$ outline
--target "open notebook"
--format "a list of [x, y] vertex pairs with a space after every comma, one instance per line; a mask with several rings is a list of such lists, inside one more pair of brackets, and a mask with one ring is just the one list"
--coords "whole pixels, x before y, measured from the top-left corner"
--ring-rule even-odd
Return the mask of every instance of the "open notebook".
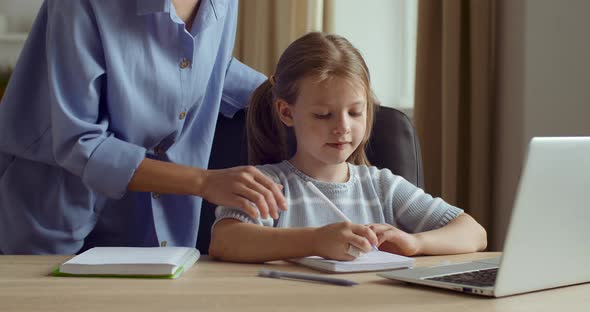
[[379, 251], [372, 251], [361, 256], [351, 261], [328, 260], [317, 256], [304, 258], [292, 259], [289, 261], [296, 263], [318, 270], [339, 273], [389, 270], [403, 268], [412, 267], [415, 261], [414, 259], [390, 253]]
[[183, 247], [94, 247], [76, 256], [62, 264], [53, 271], [53, 275], [60, 276], [95, 276], [118, 277], [178, 278], [182, 273], [190, 268], [198, 259], [200, 255], [199, 251], [195, 248]]

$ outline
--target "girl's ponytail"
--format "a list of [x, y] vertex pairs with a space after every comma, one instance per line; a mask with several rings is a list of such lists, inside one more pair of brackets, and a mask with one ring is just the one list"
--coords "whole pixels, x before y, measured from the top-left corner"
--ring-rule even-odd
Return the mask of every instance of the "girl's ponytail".
[[286, 138], [286, 131], [284, 126], [275, 111], [274, 103], [275, 97], [273, 93], [273, 86], [269, 80], [265, 80], [253, 93], [250, 99], [249, 107], [247, 113], [246, 127], [248, 144], [248, 157], [250, 165], [255, 165], [270, 164], [280, 162], [288, 157], [288, 148]]

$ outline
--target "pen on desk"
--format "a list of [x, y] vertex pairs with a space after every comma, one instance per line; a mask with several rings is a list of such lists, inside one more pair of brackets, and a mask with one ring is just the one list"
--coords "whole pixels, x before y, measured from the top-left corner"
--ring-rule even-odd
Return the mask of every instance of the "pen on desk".
[[[344, 220], [348, 222], [352, 221], [328, 198], [310, 181], [305, 182], [311, 190], [318, 196], [324, 200], [328, 206]], [[374, 245], [372, 245], [372, 247], [373, 251], [377, 251], [379, 249]]]
[[262, 269], [258, 272], [258, 276], [263, 277], [282, 279], [289, 279], [310, 281], [326, 283], [335, 285], [346, 286], [351, 286], [358, 285], [358, 283], [350, 280], [340, 279], [315, 275], [296, 273], [278, 271]]

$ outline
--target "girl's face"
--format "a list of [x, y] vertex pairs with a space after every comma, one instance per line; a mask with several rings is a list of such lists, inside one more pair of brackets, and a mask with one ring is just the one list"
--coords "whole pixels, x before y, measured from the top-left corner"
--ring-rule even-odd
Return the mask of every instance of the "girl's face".
[[281, 100], [277, 102], [279, 115], [282, 121], [288, 126], [294, 128], [297, 141], [297, 150], [293, 160], [307, 164], [311, 167], [343, 164], [361, 143], [365, 135], [367, 119], [367, 102], [364, 88], [344, 78], [333, 77], [321, 83], [317, 83], [311, 76], [302, 80], [299, 87], [299, 96], [293, 106]]

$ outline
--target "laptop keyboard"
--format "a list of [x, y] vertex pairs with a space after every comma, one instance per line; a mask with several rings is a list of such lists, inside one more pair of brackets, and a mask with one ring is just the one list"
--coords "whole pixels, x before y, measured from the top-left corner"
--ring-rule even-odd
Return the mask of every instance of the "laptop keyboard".
[[455, 283], [481, 287], [492, 286], [494, 285], [498, 268], [494, 268], [492, 269], [487, 269], [475, 271], [461, 273], [428, 278], [425, 280], [431, 280], [450, 283]]

